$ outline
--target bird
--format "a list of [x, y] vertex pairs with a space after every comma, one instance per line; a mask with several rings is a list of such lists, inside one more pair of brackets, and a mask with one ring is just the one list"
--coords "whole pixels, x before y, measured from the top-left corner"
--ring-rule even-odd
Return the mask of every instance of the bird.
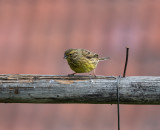
[[102, 61], [110, 59], [110, 57], [103, 57], [99, 58], [99, 55], [96, 53], [94, 53], [88, 50], [84, 49], [69, 49], [65, 51], [64, 55], [64, 59], [66, 59], [70, 67], [75, 73], [71, 74], [69, 74], [69, 76], [74, 75], [77, 73], [91, 73], [89, 72], [93, 71], [93, 74], [96, 78], [95, 70], [99, 61]]

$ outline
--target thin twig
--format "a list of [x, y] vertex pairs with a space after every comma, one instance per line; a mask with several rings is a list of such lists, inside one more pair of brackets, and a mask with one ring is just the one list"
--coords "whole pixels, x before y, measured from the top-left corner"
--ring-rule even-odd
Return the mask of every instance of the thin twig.
[[124, 70], [123, 75], [124, 78], [126, 75], [126, 73], [128, 61], [129, 49], [130, 48], [126, 48], [126, 57]]

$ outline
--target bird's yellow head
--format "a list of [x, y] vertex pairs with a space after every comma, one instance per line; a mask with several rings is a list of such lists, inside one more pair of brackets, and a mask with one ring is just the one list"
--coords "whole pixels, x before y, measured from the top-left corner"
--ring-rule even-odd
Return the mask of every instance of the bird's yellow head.
[[69, 49], [65, 51], [64, 56], [65, 59], [70, 59], [75, 56], [77, 55], [77, 49]]

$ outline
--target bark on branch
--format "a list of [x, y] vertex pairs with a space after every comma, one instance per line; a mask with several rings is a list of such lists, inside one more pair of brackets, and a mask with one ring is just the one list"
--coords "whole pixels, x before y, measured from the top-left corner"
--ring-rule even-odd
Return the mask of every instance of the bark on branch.
[[[116, 104], [117, 102], [117, 82], [116, 77], [110, 77], [100, 76], [96, 77], [82, 76], [74, 76], [70, 77], [66, 76], [36, 75], [0, 75], [0, 102], [3, 103], [81, 103]], [[160, 104], [160, 77], [145, 76], [135, 76], [133, 77], [129, 77], [121, 78], [119, 86], [119, 90], [120, 104]]]

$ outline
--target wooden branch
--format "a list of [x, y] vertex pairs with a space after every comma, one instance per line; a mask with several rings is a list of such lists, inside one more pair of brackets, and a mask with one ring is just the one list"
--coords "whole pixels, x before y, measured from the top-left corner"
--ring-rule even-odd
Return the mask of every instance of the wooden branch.
[[[85, 103], [104, 104], [102, 103], [109, 104], [117, 104], [117, 90], [116, 86], [117, 82], [116, 77], [108, 77], [102, 76], [94, 77], [84, 76], [75, 76], [71, 77], [65, 76], [61, 76], [39, 75], [0, 75], [0, 102], [3, 103]], [[129, 77], [121, 78], [120, 82], [119, 89], [120, 104], [160, 104], [160, 77], [154, 77], [150, 76], [146, 77], [138, 76], [133, 77]]]

